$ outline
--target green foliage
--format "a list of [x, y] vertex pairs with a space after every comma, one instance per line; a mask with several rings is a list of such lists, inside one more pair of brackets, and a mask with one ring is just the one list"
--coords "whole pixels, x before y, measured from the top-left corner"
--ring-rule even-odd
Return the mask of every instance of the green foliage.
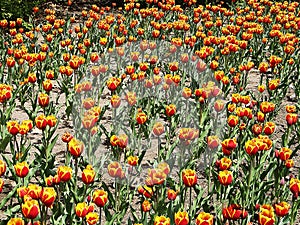
[[17, 18], [22, 18], [26, 20], [30, 15], [32, 12], [33, 7], [34, 7], [46, 1], [44, 0], [29, 0], [31, 1], [25, 0], [4, 0], [6, 1], [1, 1], [0, 8], [0, 19], [6, 19], [13, 20]]

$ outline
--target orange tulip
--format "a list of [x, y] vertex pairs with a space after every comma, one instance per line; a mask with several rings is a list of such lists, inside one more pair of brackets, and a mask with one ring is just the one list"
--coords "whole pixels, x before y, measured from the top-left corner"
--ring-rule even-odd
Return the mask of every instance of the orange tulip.
[[93, 194], [92, 200], [98, 207], [102, 207], [107, 203], [108, 199], [108, 193], [106, 191], [102, 190], [95, 190]]
[[108, 172], [111, 177], [119, 178], [123, 179], [125, 176], [125, 174], [121, 166], [118, 162], [115, 161], [115, 162], [110, 163], [108, 166]]
[[277, 216], [282, 217], [287, 215], [290, 208], [290, 205], [286, 202], [279, 202], [281, 203], [274, 204], [275, 212]]
[[35, 184], [29, 184], [27, 188], [27, 195], [29, 196], [33, 199], [38, 199], [40, 198], [41, 190], [42, 192], [42, 187], [39, 186]]
[[182, 171], [182, 178], [183, 182], [187, 187], [191, 187], [196, 185], [197, 183], [197, 176], [196, 171], [195, 171], [191, 169], [186, 169]]
[[176, 225], [188, 225], [189, 223], [189, 216], [187, 212], [185, 211], [180, 211], [176, 213], [175, 214], [175, 218], [174, 220]]
[[84, 149], [84, 143], [79, 140], [75, 138], [72, 138], [70, 142], [68, 142], [68, 150], [72, 156], [77, 157], [79, 157], [82, 153]]
[[75, 211], [77, 216], [80, 217], [85, 217], [87, 215], [88, 211], [88, 207], [87, 203], [83, 202], [79, 203], [78, 202], [76, 206], [75, 207]]
[[298, 119], [298, 115], [295, 113], [288, 113], [286, 116], [286, 120], [288, 125], [290, 126], [297, 123]]
[[166, 108], [166, 115], [169, 117], [173, 116], [176, 112], [176, 106], [173, 104], [169, 104], [171, 105], [167, 105]]
[[31, 219], [35, 219], [38, 216], [39, 212], [39, 205], [37, 200], [27, 200], [29, 201], [25, 201], [22, 205], [22, 212], [25, 218]]
[[208, 213], [203, 212], [199, 213], [197, 217], [195, 223], [196, 221], [196, 225], [213, 225], [213, 215], [212, 215]]
[[5, 161], [4, 163], [1, 159], [0, 161], [0, 177], [3, 176], [6, 171], [6, 166]]
[[2, 178], [0, 178], [0, 194], [2, 192], [3, 188], [4, 182]]
[[264, 205], [260, 207], [259, 219], [258, 220], [260, 225], [273, 225], [275, 223], [275, 219], [274, 208], [273, 210], [272, 206], [268, 205]]
[[35, 120], [36, 127], [39, 129], [44, 130], [46, 128], [47, 124], [47, 120], [45, 115], [44, 114], [40, 114], [42, 115], [37, 116]]
[[138, 164], [138, 160], [140, 159], [136, 156], [129, 156], [127, 159], [129, 165], [132, 166], [137, 166]]
[[21, 218], [12, 218], [8, 221], [7, 225], [25, 225], [25, 221]]
[[97, 223], [99, 219], [99, 217], [98, 213], [94, 212], [89, 212], [86, 216], [86, 222], [90, 225], [98, 224]]
[[178, 192], [174, 190], [170, 189], [168, 189], [167, 194], [167, 198], [170, 200], [174, 201], [176, 199]]
[[7, 129], [9, 133], [13, 135], [17, 135], [19, 132], [20, 126], [18, 122], [19, 121], [8, 121], [7, 124]]
[[114, 95], [112, 96], [110, 101], [113, 108], [118, 108], [120, 106], [121, 102], [121, 98], [117, 95]]
[[296, 198], [297, 199], [299, 195], [300, 189], [300, 180], [295, 178], [291, 178], [289, 186], [290, 189], [293, 194], [294, 198]]
[[227, 170], [222, 170], [224, 171], [220, 171], [218, 175], [218, 179], [221, 184], [225, 186], [226, 186], [232, 183], [233, 179], [232, 172]]
[[96, 173], [91, 165], [87, 165], [85, 169], [82, 172], [82, 180], [85, 184], [89, 185], [87, 184], [90, 184], [94, 182], [94, 180]]
[[160, 122], [156, 122], [153, 127], [153, 131], [152, 129], [153, 133], [157, 136], [159, 136], [164, 133], [164, 125]]
[[154, 225], [170, 225], [170, 218], [163, 216], [155, 216], [154, 221]]
[[40, 197], [41, 200], [46, 207], [51, 207], [53, 204], [56, 198], [56, 194], [57, 196], [55, 189], [52, 187], [44, 187], [41, 192]]
[[147, 121], [147, 117], [146, 113], [142, 112], [138, 112], [136, 116], [136, 120], [138, 124], [143, 124]]
[[145, 212], [147, 212], [151, 210], [152, 205], [148, 200], [144, 200], [142, 203], [142, 207], [141, 205], [142, 209], [142, 211]]
[[57, 170], [57, 174], [60, 181], [66, 182], [70, 180], [72, 177], [72, 168], [71, 168], [67, 166], [59, 166]]
[[18, 162], [15, 166], [14, 164], [14, 168], [17, 176], [22, 178], [26, 177], [29, 172], [29, 167], [27, 163], [28, 162]]
[[274, 122], [267, 122], [264, 127], [263, 130], [263, 132], [267, 135], [269, 135], [273, 133], [275, 129], [276, 126]]

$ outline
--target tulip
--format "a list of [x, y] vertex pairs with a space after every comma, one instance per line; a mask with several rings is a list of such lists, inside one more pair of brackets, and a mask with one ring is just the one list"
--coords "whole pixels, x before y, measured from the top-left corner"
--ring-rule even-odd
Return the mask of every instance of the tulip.
[[83, 142], [82, 142], [75, 138], [72, 138], [70, 142], [68, 142], [68, 150], [72, 156], [77, 157], [79, 157], [82, 153], [84, 149], [84, 145]]
[[82, 175], [82, 180], [85, 184], [89, 185], [87, 184], [90, 184], [94, 182], [94, 180], [96, 174], [92, 166], [91, 165], [87, 165], [85, 169], [83, 170]]
[[293, 151], [290, 149], [286, 147], [283, 147], [283, 149], [282, 147], [278, 153], [278, 157], [283, 161], [285, 161], [289, 159]]
[[242, 218], [245, 218], [247, 215], [248, 214], [247, 211], [240, 209], [240, 206], [236, 204], [233, 204], [225, 208], [223, 208], [222, 212], [224, 219], [235, 220]]
[[62, 137], [62, 141], [66, 143], [69, 143], [73, 138], [73, 137], [69, 132], [65, 132]]
[[0, 194], [2, 192], [4, 184], [4, 181], [1, 177], [0, 179]]
[[262, 126], [259, 124], [255, 124], [252, 126], [252, 130], [253, 134], [258, 135], [262, 133]]
[[99, 219], [99, 215], [97, 213], [93, 212], [89, 212], [86, 216], [86, 222], [90, 225], [92, 225], [97, 224], [97, 223]]
[[291, 159], [287, 159], [285, 162], [286, 169], [287, 167], [288, 169], [293, 167], [294, 165], [294, 161]]
[[287, 215], [290, 208], [290, 205], [286, 202], [280, 202], [282, 203], [274, 204], [275, 212], [277, 216], [282, 217]]
[[49, 115], [46, 117], [47, 125], [50, 127], [55, 127], [55, 126], [57, 123], [57, 118], [53, 115]]
[[211, 149], [216, 149], [219, 145], [219, 138], [216, 136], [208, 136], [207, 139], [207, 146]]
[[245, 149], [248, 155], [254, 155], [259, 151], [259, 147], [256, 141], [254, 140], [250, 140], [246, 142], [245, 145]]
[[227, 170], [222, 170], [224, 171], [220, 171], [218, 175], [218, 179], [221, 184], [225, 186], [226, 186], [232, 183], [233, 179], [232, 172]]
[[76, 203], [78, 204], [75, 206], [75, 211], [77, 216], [80, 217], [85, 217], [87, 215], [88, 211], [88, 207], [86, 203], [84, 202], [80, 203]]
[[213, 215], [212, 215], [208, 213], [203, 212], [199, 213], [197, 217], [195, 223], [196, 221], [196, 225], [213, 225]]
[[134, 92], [127, 92], [125, 98], [129, 105], [131, 106], [135, 105], [136, 101], [137, 101], [136, 98], [136, 93]]
[[154, 221], [154, 225], [170, 225], [170, 218], [163, 216], [155, 216]]
[[138, 112], [136, 116], [136, 120], [138, 124], [143, 124], [147, 121], [147, 117], [146, 113], [142, 112]]
[[6, 166], [5, 161], [4, 163], [1, 159], [0, 161], [0, 177], [3, 176], [6, 171]]
[[171, 105], [167, 105], [166, 108], [166, 115], [169, 117], [173, 116], [176, 112], [176, 106], [173, 104], [169, 104]]
[[295, 113], [296, 111], [296, 106], [294, 105], [287, 105], [285, 108], [287, 113]]
[[155, 135], [158, 136], [162, 135], [164, 132], [164, 125], [160, 122], [156, 122], [153, 127], [153, 130], [152, 130]]
[[178, 67], [179, 63], [177, 62], [171, 62], [170, 64], [169, 62], [169, 67], [170, 71], [173, 71], [174, 72], [178, 70]]
[[266, 73], [269, 67], [268, 63], [266, 62], [261, 62], [259, 65], [258, 70], [259, 68], [260, 73]]
[[190, 98], [192, 94], [192, 90], [189, 88], [185, 87], [182, 92], [182, 96], [186, 99]]
[[41, 192], [40, 197], [41, 200], [43, 204], [47, 207], [51, 207], [53, 204], [55, 200], [57, 195], [55, 189], [52, 187], [44, 187]]
[[275, 90], [278, 86], [280, 83], [280, 79], [273, 79], [275, 80], [270, 80], [268, 86], [269, 89], [271, 90]]
[[66, 182], [70, 180], [72, 177], [72, 168], [71, 168], [67, 166], [59, 166], [57, 172], [58, 177], [60, 181]]
[[113, 91], [117, 89], [117, 88], [120, 84], [121, 82], [121, 78], [111, 77], [107, 82], [107, 86], [109, 90]]
[[176, 199], [178, 192], [174, 190], [170, 189], [168, 189], [167, 194], [167, 198], [172, 201], [174, 201]]
[[125, 174], [120, 164], [121, 163], [119, 163], [115, 161], [115, 162], [110, 163], [108, 166], [108, 172], [111, 177], [113, 177], [123, 179], [125, 176]]
[[152, 205], [148, 200], [144, 200], [141, 206], [142, 207], [142, 211], [145, 212], [147, 212], [151, 210]]
[[174, 220], [176, 225], [188, 225], [189, 223], [189, 216], [187, 212], [185, 211], [180, 211], [176, 213], [175, 214], [175, 218]]
[[28, 162], [18, 162], [15, 166], [14, 164], [14, 168], [17, 176], [22, 178], [26, 177], [29, 172], [29, 167], [27, 163]]
[[19, 132], [20, 126], [18, 122], [19, 121], [8, 121], [7, 124], [7, 129], [9, 133], [13, 135], [17, 135]]
[[107, 203], [108, 199], [108, 193], [106, 191], [102, 190], [95, 190], [93, 194], [92, 201], [99, 207], [105, 207], [103, 206]]
[[31, 219], [35, 219], [38, 216], [39, 212], [39, 205], [37, 200], [27, 200], [29, 201], [25, 201], [22, 205], [22, 212], [25, 218]]
[[114, 95], [112, 96], [110, 101], [113, 108], [118, 108], [120, 106], [121, 102], [121, 98], [117, 95]]
[[191, 169], [186, 169], [182, 171], [182, 179], [184, 184], [188, 187], [192, 187], [196, 185], [197, 183], [197, 176], [196, 171], [195, 171]]
[[145, 185], [144, 187], [140, 186], [137, 188], [139, 189], [137, 189], [139, 193], [143, 195], [147, 198], [151, 198], [153, 194], [153, 192], [152, 188]]
[[40, 114], [42, 115], [37, 116], [35, 120], [36, 127], [39, 129], [44, 130], [46, 128], [48, 120], [47, 122], [47, 120], [45, 115], [44, 114]]
[[231, 167], [232, 163], [231, 159], [230, 159], [226, 157], [223, 158], [219, 161], [218, 166], [220, 170], [227, 170]]
[[264, 205], [260, 207], [259, 219], [258, 220], [260, 225], [273, 225], [275, 223], [275, 219], [274, 208], [273, 210], [272, 206], [268, 205]]
[[25, 221], [21, 218], [12, 218], [8, 221], [7, 225], [25, 225]]
[[215, 111], [217, 112], [221, 112], [224, 108], [224, 101], [222, 100], [216, 100], [214, 106]]
[[291, 178], [289, 186], [290, 189], [293, 194], [294, 198], [296, 198], [297, 199], [299, 195], [300, 189], [300, 180], [295, 178]]
[[139, 158], [136, 156], [129, 156], [127, 159], [129, 165], [132, 166], [137, 166], [138, 164]]
[[276, 126], [274, 122], [267, 122], [264, 127], [263, 130], [263, 132], [267, 135], [269, 135], [273, 133], [275, 129]]
[[85, 100], [84, 98], [82, 105], [83, 103], [83, 107], [87, 110], [91, 108], [95, 105], [95, 101], [91, 98], [86, 98]]
[[33, 199], [38, 199], [40, 198], [41, 190], [42, 192], [42, 187], [39, 186], [35, 184], [29, 184], [27, 188], [27, 195], [29, 196]]
[[49, 97], [46, 93], [40, 93], [38, 97], [38, 102], [41, 107], [45, 107], [49, 105], [50, 98]]
[[146, 185], [149, 186], [159, 185], [163, 184], [166, 179], [167, 175], [162, 171], [158, 169], [149, 169], [148, 174], [148, 175], [145, 180]]
[[233, 115], [230, 115], [227, 120], [228, 125], [231, 127], [235, 127], [238, 123], [239, 120], [237, 116]]
[[286, 120], [288, 125], [290, 126], [297, 123], [298, 119], [298, 115], [295, 113], [288, 113], [286, 116]]

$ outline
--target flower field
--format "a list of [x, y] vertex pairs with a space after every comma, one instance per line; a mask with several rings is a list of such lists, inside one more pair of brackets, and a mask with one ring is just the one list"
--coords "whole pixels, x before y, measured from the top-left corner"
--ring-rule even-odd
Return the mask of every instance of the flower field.
[[29, 22], [19, 18], [14, 21], [3, 19], [0, 22], [0, 224], [16, 225], [29, 224], [60, 224], [197, 225], [300, 225], [300, 154], [300, 123], [298, 119], [300, 108], [300, 60], [299, 56], [300, 14], [300, 2], [259, 0], [235, 1], [228, 5], [199, 5], [193, 0], [184, 0], [182, 5], [175, 4], [175, 0], [146, 0], [145, 2], [125, 1], [124, 8], [118, 8], [115, 3], [105, 7], [94, 5], [77, 13], [70, 11], [71, 1], [60, 12], [52, 7], [42, 8], [34, 7]]

